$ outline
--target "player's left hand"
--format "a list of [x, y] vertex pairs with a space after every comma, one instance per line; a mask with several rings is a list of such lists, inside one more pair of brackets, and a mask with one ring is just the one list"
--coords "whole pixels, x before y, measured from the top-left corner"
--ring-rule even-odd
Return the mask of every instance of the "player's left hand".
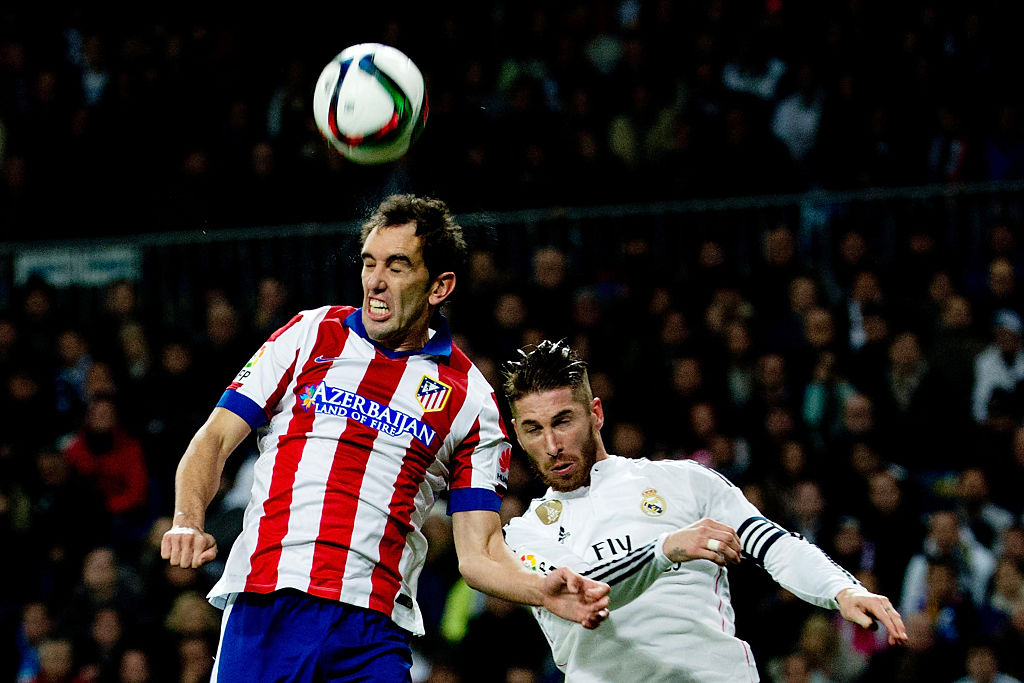
[[888, 641], [890, 645], [906, 645], [908, 641], [906, 629], [902, 619], [887, 597], [878, 594], [874, 594], [862, 587], [851, 587], [843, 590], [836, 596], [841, 615], [847, 620], [869, 629], [879, 621], [888, 631]]
[[610, 588], [607, 584], [582, 577], [565, 566], [548, 573], [544, 580], [544, 607], [558, 616], [581, 624], [584, 628], [594, 629], [609, 616], [609, 595]]

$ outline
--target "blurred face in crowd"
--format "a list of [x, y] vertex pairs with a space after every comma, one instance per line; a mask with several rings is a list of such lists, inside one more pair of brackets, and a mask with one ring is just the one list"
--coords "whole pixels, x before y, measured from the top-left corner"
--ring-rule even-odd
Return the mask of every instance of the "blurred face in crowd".
[[688, 395], [697, 390], [703, 384], [702, 370], [699, 362], [696, 358], [688, 357], [677, 359], [673, 362], [673, 387], [681, 394]]
[[966, 668], [969, 675], [976, 681], [992, 681], [998, 672], [998, 665], [997, 660], [992, 650], [987, 647], [974, 647], [969, 650], [966, 663]]
[[890, 347], [890, 360], [895, 369], [905, 371], [909, 371], [915, 368], [922, 359], [922, 353], [916, 335], [907, 331], [897, 336]]
[[1012, 330], [1000, 325], [995, 328], [994, 335], [995, 343], [1002, 353], [1009, 355], [1015, 354], [1021, 347], [1021, 335]]
[[864, 258], [866, 254], [866, 243], [863, 236], [857, 232], [849, 232], [844, 235], [840, 244], [840, 256], [845, 263], [852, 264], [860, 263]]
[[429, 339], [428, 326], [433, 309], [442, 303], [454, 288], [455, 276], [452, 272], [443, 273], [432, 279], [425, 263], [422, 250], [422, 237], [415, 235], [416, 225], [411, 222], [406, 224], [372, 229], [366, 239], [361, 254], [363, 266], [361, 275], [363, 291], [362, 321], [369, 338], [394, 351], [416, 350], [423, 347]]
[[869, 479], [869, 495], [872, 505], [878, 510], [886, 514], [892, 514], [898, 509], [901, 498], [900, 490], [896, 481], [890, 474], [883, 472], [878, 472]]
[[858, 394], [850, 397], [846, 402], [844, 409], [844, 421], [847, 431], [854, 433], [863, 433], [869, 431], [873, 426], [872, 406], [870, 399], [863, 395]]
[[87, 410], [86, 425], [89, 430], [96, 433], [105, 433], [109, 432], [116, 426], [117, 420], [116, 409], [112, 401], [104, 399], [98, 399], [90, 403]]
[[766, 387], [778, 387], [785, 383], [785, 363], [783, 357], [777, 354], [768, 354], [758, 359], [756, 378], [759, 383]]
[[124, 652], [121, 659], [120, 666], [120, 680], [123, 683], [145, 683], [150, 680], [151, 675], [148, 658], [145, 653], [139, 650], [132, 649]]
[[986, 501], [989, 494], [987, 481], [984, 471], [978, 468], [968, 468], [963, 471], [959, 478], [958, 494], [961, 499], [968, 503], [980, 503]]
[[744, 356], [750, 350], [751, 342], [749, 331], [744, 323], [737, 321], [732, 321], [726, 328], [725, 340], [727, 349], [731, 355], [738, 358]]
[[535, 283], [546, 289], [555, 289], [562, 285], [565, 279], [565, 259], [561, 251], [552, 247], [538, 249], [533, 256], [533, 278]]
[[40, 673], [45, 675], [44, 680], [63, 681], [71, 675], [74, 664], [74, 655], [71, 642], [63, 639], [45, 641], [40, 645], [38, 654], [39, 658]]
[[788, 292], [789, 296], [790, 307], [792, 311], [798, 314], [803, 314], [817, 305], [817, 289], [815, 283], [811, 278], [800, 276], [791, 281]]
[[79, 332], [73, 330], [69, 330], [60, 334], [58, 338], [58, 354], [63, 364], [67, 366], [74, 366], [87, 353], [88, 349], [85, 340]]
[[831, 315], [825, 309], [819, 308], [814, 308], [806, 313], [804, 320], [804, 331], [807, 342], [814, 348], [821, 348], [832, 343], [834, 338], [834, 329]]
[[950, 329], [964, 329], [970, 326], [972, 321], [970, 306], [966, 298], [958, 295], [952, 295], [946, 301], [942, 313], [942, 323], [945, 328]]
[[86, 555], [83, 562], [82, 581], [89, 588], [95, 590], [108, 589], [116, 584], [117, 576], [117, 566], [113, 551], [108, 548], [97, 548]]
[[793, 238], [791, 233], [786, 227], [780, 227], [770, 231], [766, 236], [764, 251], [766, 261], [773, 265], [783, 265], [789, 263], [793, 258], [795, 251]]
[[959, 531], [957, 519], [955, 513], [948, 511], [941, 511], [933, 513], [929, 523], [930, 531], [930, 535], [936, 544], [940, 552], [950, 552], [959, 542]]
[[136, 307], [136, 298], [134, 286], [129, 282], [120, 281], [112, 285], [107, 294], [106, 301], [106, 307], [108, 311], [116, 315], [127, 315], [132, 313]]
[[1015, 279], [1012, 265], [1006, 258], [997, 258], [992, 261], [989, 268], [989, 287], [992, 293], [1001, 296], [1005, 296], [1013, 292], [1015, 285]]
[[528, 455], [543, 482], [556, 491], [571, 491], [590, 483], [590, 469], [603, 451], [599, 434], [604, 422], [603, 410], [600, 399], [595, 398], [587, 402], [579, 389], [575, 394], [569, 386], [527, 394], [515, 401], [513, 407], [514, 425], [518, 441]]

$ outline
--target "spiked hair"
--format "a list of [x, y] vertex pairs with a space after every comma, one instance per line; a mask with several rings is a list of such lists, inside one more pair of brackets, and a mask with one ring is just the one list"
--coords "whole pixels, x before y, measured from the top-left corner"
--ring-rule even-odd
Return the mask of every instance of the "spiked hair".
[[556, 342], [545, 340], [534, 346], [526, 346], [517, 351], [519, 358], [505, 363], [502, 369], [504, 379], [503, 390], [515, 413], [515, 402], [528, 394], [566, 387], [570, 388], [575, 398], [588, 405], [592, 402], [593, 396], [589, 381], [586, 362], [579, 358], [564, 340]]

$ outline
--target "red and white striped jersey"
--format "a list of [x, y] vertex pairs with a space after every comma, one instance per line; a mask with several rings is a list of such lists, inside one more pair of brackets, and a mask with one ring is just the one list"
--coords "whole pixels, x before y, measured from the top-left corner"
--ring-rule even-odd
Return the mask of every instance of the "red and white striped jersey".
[[258, 429], [259, 456], [242, 530], [229, 555], [223, 575], [208, 597], [221, 607], [232, 592], [268, 593], [286, 587], [382, 612], [411, 633], [423, 634], [422, 618], [416, 600], [416, 587], [428, 545], [420, 529], [439, 493], [449, 488], [449, 512], [478, 509], [498, 510], [507, 481], [510, 447], [492, 388], [472, 362], [453, 344], [445, 323], [434, 332], [423, 350], [391, 353], [368, 340], [358, 308], [331, 306], [301, 313], [270, 337], [239, 373], [218, 403]]

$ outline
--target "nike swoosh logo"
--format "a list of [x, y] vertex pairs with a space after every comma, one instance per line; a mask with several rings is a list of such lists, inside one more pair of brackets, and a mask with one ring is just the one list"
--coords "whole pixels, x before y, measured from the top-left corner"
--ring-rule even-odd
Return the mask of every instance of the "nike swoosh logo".
[[326, 358], [322, 356], [319, 356], [313, 360], [316, 363], [331, 363], [338, 360], [342, 360], [342, 357], [332, 357]]

